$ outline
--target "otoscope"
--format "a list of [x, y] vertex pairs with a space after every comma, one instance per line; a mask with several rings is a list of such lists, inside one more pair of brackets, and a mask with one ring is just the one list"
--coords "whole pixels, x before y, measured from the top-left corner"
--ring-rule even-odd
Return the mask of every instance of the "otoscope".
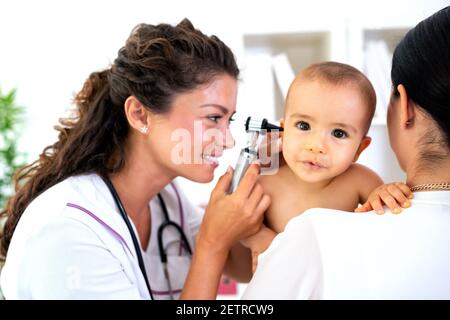
[[258, 159], [258, 153], [259, 147], [262, 141], [264, 136], [267, 132], [276, 131], [283, 131], [283, 128], [276, 125], [269, 123], [266, 118], [261, 120], [257, 119], [253, 119], [252, 117], [248, 117], [245, 124], [245, 129], [248, 135], [247, 146], [241, 150], [237, 163], [235, 167], [229, 192], [230, 194], [236, 190], [239, 183], [242, 178], [250, 165], [254, 160]]

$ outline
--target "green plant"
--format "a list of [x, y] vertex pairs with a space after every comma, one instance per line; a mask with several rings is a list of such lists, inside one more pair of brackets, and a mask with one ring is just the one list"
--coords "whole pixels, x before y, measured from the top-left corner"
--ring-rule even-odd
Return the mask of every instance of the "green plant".
[[17, 169], [23, 165], [21, 159], [24, 155], [17, 150], [18, 140], [20, 132], [20, 126], [23, 120], [24, 108], [15, 104], [16, 90], [14, 89], [3, 95], [0, 88], [0, 207], [3, 208], [6, 200], [12, 194], [13, 190], [12, 178]]
[[[14, 89], [4, 95], [0, 89], [0, 207], [2, 211], [8, 197], [12, 195], [13, 191], [13, 183], [12, 179], [17, 169], [23, 165], [20, 158], [24, 156], [23, 153], [18, 152], [17, 146], [20, 126], [24, 112], [23, 108], [15, 103], [16, 90]], [[0, 236], [3, 228], [4, 218], [0, 216]], [[0, 273], [3, 264], [2, 257], [0, 257]], [[3, 298], [0, 287], [0, 299]]]

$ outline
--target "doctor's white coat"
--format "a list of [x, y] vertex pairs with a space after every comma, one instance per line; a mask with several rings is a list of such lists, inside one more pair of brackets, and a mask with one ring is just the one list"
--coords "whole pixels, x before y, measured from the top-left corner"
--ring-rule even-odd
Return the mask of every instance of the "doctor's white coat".
[[[18, 224], [12, 239], [1, 275], [0, 283], [6, 299], [150, 299], [149, 294], [137, 262], [136, 254], [131, 237], [108, 189], [101, 178], [95, 174], [71, 177], [47, 190], [35, 199], [26, 209]], [[195, 237], [202, 219], [202, 211], [191, 205], [175, 184], [171, 182], [161, 193], [169, 212], [170, 219], [180, 224], [183, 228], [193, 249]], [[150, 203], [152, 227], [149, 246], [143, 253], [146, 269], [153, 293], [155, 299], [168, 299], [167, 285], [162, 271], [156, 239], [157, 229], [163, 218], [159, 201], [156, 196]], [[166, 231], [164, 240], [165, 244], [172, 243], [168, 249], [169, 267], [172, 285], [177, 297], [181, 291], [190, 263], [190, 258], [179, 244], [179, 235], [171, 231]]]

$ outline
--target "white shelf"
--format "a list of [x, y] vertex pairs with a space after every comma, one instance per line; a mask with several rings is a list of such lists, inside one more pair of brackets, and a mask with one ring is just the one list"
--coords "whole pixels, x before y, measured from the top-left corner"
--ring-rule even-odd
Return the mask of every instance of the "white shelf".
[[[282, 54], [286, 56], [292, 68], [293, 73], [296, 74], [302, 69], [312, 63], [331, 59], [332, 54], [331, 45], [331, 31], [323, 30], [316, 31], [262, 34], [248, 34], [244, 35], [244, 51], [245, 53], [243, 71], [243, 77], [245, 81], [242, 89], [245, 94], [246, 111], [255, 104], [257, 114], [261, 114], [271, 120], [275, 120], [279, 119], [283, 116], [285, 93], [284, 87], [289, 87], [290, 83], [277, 83], [273, 69], [273, 59], [278, 55]], [[283, 92], [279, 89], [283, 87]]]
[[373, 29], [365, 28], [361, 28], [363, 48], [362, 46], [363, 56], [363, 61], [362, 70], [373, 84], [377, 97], [377, 103], [375, 117], [378, 119], [385, 119], [390, 96], [391, 86], [391, 80], [390, 73], [393, 53], [397, 44], [398, 44], [409, 29], [409, 28], [400, 27], [398, 28], [377, 28]]

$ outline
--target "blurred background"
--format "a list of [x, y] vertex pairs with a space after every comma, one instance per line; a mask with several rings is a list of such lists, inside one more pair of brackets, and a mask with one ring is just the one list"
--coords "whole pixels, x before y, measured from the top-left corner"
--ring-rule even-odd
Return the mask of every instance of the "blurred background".
[[[376, 115], [369, 133], [373, 140], [371, 146], [362, 155], [359, 161], [376, 171], [386, 182], [403, 180], [403, 175], [389, 146], [386, 128], [386, 109], [390, 87], [390, 66], [393, 48], [406, 31], [431, 14], [450, 4], [450, 0], [395, 0], [359, 1], [353, 0], [329, 1], [325, 0], [305, 1], [282, 0], [270, 1], [259, 0], [235, 1], [200, 0], [196, 1], [108, 0], [69, 0], [61, 1], [3, 0], [0, 5], [0, 89], [3, 97], [16, 88], [14, 103], [22, 108], [22, 124], [12, 137], [16, 147], [18, 156], [15, 164], [35, 160], [45, 147], [56, 140], [56, 132], [53, 128], [59, 118], [67, 115], [74, 93], [81, 89], [84, 81], [91, 72], [109, 67], [134, 26], [142, 22], [154, 24], [162, 22], [176, 24], [186, 16], [204, 33], [217, 35], [233, 49], [242, 72], [239, 91], [236, 120], [231, 126], [237, 144], [235, 148], [225, 153], [214, 181], [208, 184], [196, 184], [180, 178], [180, 182], [190, 199], [197, 205], [206, 203], [218, 177], [223, 173], [228, 165], [234, 165], [240, 148], [245, 144], [244, 121], [250, 115], [276, 121], [281, 118], [285, 94], [294, 74], [313, 62], [331, 60], [348, 63], [360, 69], [370, 78], [377, 92], [378, 103]], [[5, 138], [0, 138], [0, 148], [5, 149]], [[0, 175], [5, 175], [7, 170], [0, 167]], [[236, 293], [236, 288], [225, 288]]]

